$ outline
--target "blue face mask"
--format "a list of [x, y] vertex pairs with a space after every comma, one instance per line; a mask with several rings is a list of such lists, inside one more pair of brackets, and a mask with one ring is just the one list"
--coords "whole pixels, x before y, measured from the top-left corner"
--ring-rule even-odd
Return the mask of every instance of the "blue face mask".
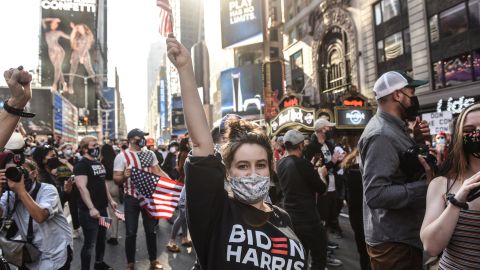
[[437, 144], [446, 144], [446, 142], [445, 138], [442, 138], [437, 140]]

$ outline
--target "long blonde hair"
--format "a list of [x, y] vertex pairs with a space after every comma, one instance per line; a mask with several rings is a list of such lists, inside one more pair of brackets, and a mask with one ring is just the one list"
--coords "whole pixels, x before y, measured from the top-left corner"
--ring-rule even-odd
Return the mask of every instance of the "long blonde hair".
[[478, 103], [470, 106], [460, 113], [460, 115], [453, 121], [452, 140], [448, 150], [448, 154], [447, 158], [440, 168], [440, 174], [446, 177], [455, 181], [459, 180], [459, 181], [463, 182], [462, 175], [464, 175], [469, 168], [468, 156], [464, 150], [464, 143], [463, 138], [464, 136], [463, 127], [465, 123], [466, 117], [469, 113], [476, 111], [480, 111], [480, 105]]

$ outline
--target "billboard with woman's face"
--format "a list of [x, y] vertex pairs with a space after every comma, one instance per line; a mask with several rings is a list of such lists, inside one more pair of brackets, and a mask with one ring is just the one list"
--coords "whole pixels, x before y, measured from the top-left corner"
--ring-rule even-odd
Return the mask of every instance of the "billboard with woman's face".
[[[40, 38], [41, 84], [45, 87], [49, 87], [54, 91], [61, 92], [63, 96], [70, 100], [78, 108], [88, 108], [90, 112], [89, 118], [91, 122], [96, 122], [96, 114], [93, 110], [96, 108], [95, 85], [95, 80], [102, 80], [102, 77], [97, 77], [93, 68], [94, 58], [96, 0], [41, 0], [41, 33]], [[84, 78], [87, 77], [87, 88], [88, 95], [87, 107], [85, 103], [85, 89]]]

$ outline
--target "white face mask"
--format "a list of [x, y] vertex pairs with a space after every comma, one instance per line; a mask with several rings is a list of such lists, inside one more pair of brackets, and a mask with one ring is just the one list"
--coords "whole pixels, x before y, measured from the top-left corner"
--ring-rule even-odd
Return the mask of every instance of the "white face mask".
[[71, 156], [73, 151], [70, 149], [65, 149], [63, 152], [63, 153], [66, 157], [70, 157]]
[[172, 147], [168, 150], [172, 153], [175, 153], [176, 151], [176, 147]]
[[255, 174], [249, 176], [235, 177], [231, 177], [230, 186], [235, 198], [240, 201], [247, 204], [255, 204], [264, 200], [268, 195], [269, 190], [270, 186], [270, 176], [262, 176]]

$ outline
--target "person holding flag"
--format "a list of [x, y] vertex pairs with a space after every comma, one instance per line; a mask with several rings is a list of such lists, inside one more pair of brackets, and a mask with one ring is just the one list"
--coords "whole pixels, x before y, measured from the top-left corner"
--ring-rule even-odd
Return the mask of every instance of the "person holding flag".
[[[140, 197], [136, 187], [147, 180], [147, 178], [141, 178], [142, 174], [138, 174], [132, 175], [132, 167], [135, 171], [139, 170], [166, 178], [170, 177], [164, 172], [160, 168], [155, 154], [151, 151], [144, 148], [146, 141], [145, 136], [149, 134], [139, 129], [133, 129], [126, 135], [129, 142], [129, 148], [119, 153], [116, 157], [114, 163], [113, 176], [115, 183], [124, 185], [124, 195], [125, 222], [126, 230], [125, 249], [127, 260], [127, 264], [126, 269], [134, 270], [136, 246], [136, 240], [140, 211], [142, 215], [144, 229], [146, 236], [147, 248], [152, 270], [164, 269], [157, 259], [156, 227], [158, 220], [150, 214], [144, 203], [144, 196]], [[148, 194], [151, 196], [153, 191]]]
[[92, 249], [95, 247], [95, 260], [94, 269], [105, 270], [114, 269], [103, 261], [105, 248], [106, 230], [105, 221], [108, 217], [107, 208], [109, 203], [113, 209], [117, 209], [117, 204], [112, 198], [110, 194], [105, 180], [106, 172], [105, 168], [99, 160], [100, 150], [97, 138], [92, 136], [86, 136], [80, 142], [79, 149], [83, 157], [74, 167], [75, 183], [80, 193], [81, 197], [78, 204], [79, 211], [79, 220], [84, 236], [84, 243], [81, 252], [81, 269], [86, 270], [90, 269], [90, 265]]

